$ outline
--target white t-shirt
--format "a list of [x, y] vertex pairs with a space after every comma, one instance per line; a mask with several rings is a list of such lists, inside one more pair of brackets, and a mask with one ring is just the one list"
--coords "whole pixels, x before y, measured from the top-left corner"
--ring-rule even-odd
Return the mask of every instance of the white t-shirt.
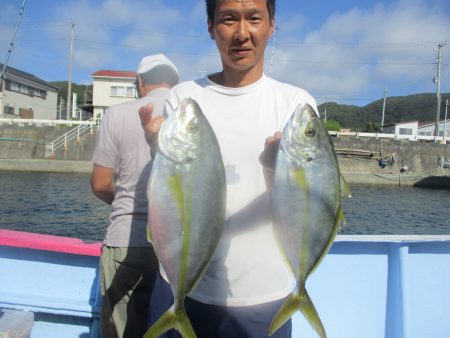
[[118, 247], [137, 247], [150, 246], [146, 233], [148, 204], [146, 190], [151, 169], [151, 162], [150, 147], [147, 142], [138, 112], [139, 108], [149, 103], [154, 105], [154, 116], [163, 114], [165, 100], [169, 94], [169, 88], [157, 88], [144, 97], [140, 99], [112, 106], [106, 110], [97, 134], [93, 162], [100, 166], [114, 169], [114, 180], [115, 194], [104, 242], [107, 246]]
[[231, 88], [218, 85], [206, 78], [182, 83], [173, 88], [165, 108], [167, 114], [171, 114], [184, 98], [190, 97], [197, 101], [216, 134], [221, 150], [226, 172], [227, 190], [227, 217], [224, 234], [220, 242], [214, 257], [205, 274], [189, 297], [210, 304], [234, 306], [246, 306], [273, 301], [287, 296], [292, 290], [294, 281], [281, 254], [274, 237], [271, 221], [268, 195], [263, 174], [263, 169], [259, 161], [259, 157], [264, 148], [265, 139], [280, 130], [298, 105], [306, 103], [316, 107], [315, 100], [304, 90], [272, 79], [264, 75], [257, 82], [245, 87]]

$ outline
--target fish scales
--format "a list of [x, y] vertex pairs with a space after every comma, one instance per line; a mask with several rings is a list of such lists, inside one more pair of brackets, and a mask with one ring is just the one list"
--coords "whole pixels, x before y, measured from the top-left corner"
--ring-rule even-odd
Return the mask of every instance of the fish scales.
[[223, 232], [225, 217], [225, 206], [226, 196], [225, 173], [219, 145], [212, 129], [197, 103], [191, 99], [185, 99], [177, 110], [162, 125], [158, 141], [158, 151], [155, 157], [148, 186], [149, 213], [148, 220], [151, 239], [157, 255], [174, 295], [174, 304], [148, 331], [144, 337], [155, 337], [172, 328], [176, 329], [186, 338], [195, 336], [182, 304], [185, 297], [193, 290], [205, 271], [212, 257]]
[[305, 289], [305, 282], [309, 275], [319, 264], [328, 251], [333, 241], [343, 217], [341, 204], [340, 187], [340, 176], [338, 164], [330, 138], [327, 131], [312, 107], [306, 104], [297, 108], [283, 129], [276, 161], [273, 188], [273, 206], [274, 230], [282, 252], [297, 282], [297, 287], [279, 310], [271, 325], [270, 334], [274, 332], [298, 310], [302, 312], [313, 327], [318, 333], [320, 337], [326, 337], [325, 331], [316, 310]]

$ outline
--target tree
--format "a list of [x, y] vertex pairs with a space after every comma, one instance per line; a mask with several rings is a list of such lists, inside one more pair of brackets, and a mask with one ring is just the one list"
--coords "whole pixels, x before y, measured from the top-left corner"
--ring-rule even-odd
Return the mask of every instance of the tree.
[[374, 133], [382, 131], [379, 123], [370, 121], [371, 122], [367, 122], [365, 127], [363, 131], [365, 132]]
[[327, 120], [329, 121], [325, 122], [325, 128], [329, 131], [340, 131], [341, 127], [338, 121], [332, 120]]

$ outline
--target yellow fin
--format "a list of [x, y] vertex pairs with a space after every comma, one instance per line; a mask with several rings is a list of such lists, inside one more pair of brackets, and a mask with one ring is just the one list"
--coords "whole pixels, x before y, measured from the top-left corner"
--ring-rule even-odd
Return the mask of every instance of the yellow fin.
[[270, 327], [269, 331], [269, 335], [271, 335], [282, 326], [282, 325], [288, 321], [297, 310], [300, 310], [309, 323], [321, 338], [326, 338], [326, 335], [324, 327], [312, 302], [303, 284], [300, 288], [300, 292], [298, 288], [289, 296], [280, 308], [273, 320]]
[[341, 172], [340, 175], [340, 187], [341, 195], [348, 198], [351, 198], [352, 196], [350, 188], [348, 184], [344, 178]]
[[146, 232], [146, 234], [148, 242], [152, 242], [152, 236], [150, 227], [147, 223]]
[[183, 338], [197, 338], [187, 315], [183, 307], [181, 306], [174, 309], [172, 307], [163, 314], [148, 330], [145, 334], [143, 338], [155, 338], [160, 337], [164, 333], [171, 329], [175, 329], [181, 334]]

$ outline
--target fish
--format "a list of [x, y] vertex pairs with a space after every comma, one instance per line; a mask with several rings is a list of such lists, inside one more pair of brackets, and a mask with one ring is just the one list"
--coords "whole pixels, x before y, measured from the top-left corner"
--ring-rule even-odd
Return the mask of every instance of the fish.
[[218, 141], [212, 128], [197, 102], [191, 98], [187, 98], [182, 101], [177, 109], [162, 124], [158, 138], [158, 149], [155, 156], [147, 188], [148, 204], [148, 233], [163, 271], [169, 283], [174, 296], [174, 303], [148, 330], [144, 336], [145, 338], [158, 337], [173, 327], [185, 338], [194, 338], [196, 335], [183, 306], [183, 301], [194, 289], [206, 270], [214, 254], [224, 229], [226, 209], [226, 185], [224, 165]]
[[325, 329], [305, 287], [306, 279], [319, 265], [328, 252], [340, 227], [345, 221], [342, 209], [341, 194], [350, 194], [348, 186], [340, 174], [338, 163], [330, 137], [321, 120], [311, 105], [307, 104], [297, 106], [289, 120], [283, 127], [276, 157], [272, 193], [272, 212], [274, 233], [282, 254], [296, 281], [296, 287], [281, 306], [274, 318], [269, 329], [270, 336], [287, 321], [299, 309], [313, 328], [321, 338], [326, 338]]

